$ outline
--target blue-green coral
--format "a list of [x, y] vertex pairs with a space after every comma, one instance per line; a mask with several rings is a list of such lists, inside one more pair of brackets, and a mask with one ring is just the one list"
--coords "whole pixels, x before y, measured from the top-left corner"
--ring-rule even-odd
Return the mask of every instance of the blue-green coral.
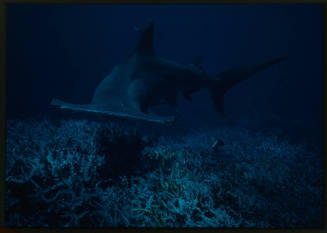
[[[92, 121], [62, 121], [59, 126], [55, 126], [48, 120], [39, 121], [27, 120], [9, 120], [7, 126], [7, 139], [6, 180], [8, 189], [6, 196], [6, 226], [38, 227], [43, 226], [72, 227], [107, 227], [122, 226], [145, 227], [231, 227], [287, 228], [322, 227], [322, 155], [304, 144], [291, 144], [274, 136], [265, 136], [260, 133], [238, 128], [226, 128], [198, 131], [179, 139], [164, 137], [155, 139], [126, 128], [116, 123], [104, 123]], [[218, 139], [222, 142], [217, 150], [213, 150], [212, 146]]]

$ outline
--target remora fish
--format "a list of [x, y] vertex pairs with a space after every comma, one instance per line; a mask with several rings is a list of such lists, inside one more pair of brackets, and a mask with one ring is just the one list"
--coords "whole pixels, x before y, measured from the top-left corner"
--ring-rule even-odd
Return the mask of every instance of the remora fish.
[[80, 111], [94, 112], [117, 117], [138, 119], [160, 123], [169, 123], [175, 120], [175, 116], [164, 117], [151, 112], [151, 107], [163, 104], [168, 104], [175, 107], [178, 93], [180, 92], [187, 100], [191, 101], [191, 94], [203, 88], [209, 88], [213, 102], [216, 109], [219, 113], [224, 114], [224, 94], [236, 85], [252, 76], [259, 71], [263, 70], [286, 59], [286, 57], [282, 57], [268, 61], [259, 65], [250, 67], [232, 69], [219, 73], [215, 77], [208, 75], [201, 66], [202, 57], [197, 57], [192, 64], [181, 64], [156, 56], [154, 51], [153, 44], [154, 25], [151, 21], [148, 26], [142, 31], [139, 41], [135, 50], [124, 63], [116, 65], [110, 74], [104, 78], [97, 87], [90, 104], [81, 105], [64, 102], [54, 98], [51, 103], [63, 109], [68, 109]]

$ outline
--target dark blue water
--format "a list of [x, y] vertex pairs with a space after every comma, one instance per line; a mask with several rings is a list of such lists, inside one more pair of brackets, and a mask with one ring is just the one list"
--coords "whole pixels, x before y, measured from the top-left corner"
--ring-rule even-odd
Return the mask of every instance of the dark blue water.
[[[273, 116], [283, 120], [287, 119], [304, 121], [308, 128], [320, 129], [322, 113], [322, 8], [318, 5], [254, 5], [152, 6], [141, 6], [53, 5], [10, 5], [8, 9], [8, 82], [8, 116], [18, 116], [43, 112], [53, 109], [49, 104], [53, 97], [58, 97], [72, 103], [87, 103], [91, 100], [95, 87], [111, 70], [115, 64], [124, 60], [133, 50], [137, 42], [139, 34], [134, 28], [142, 28], [152, 18], [155, 23], [155, 48], [157, 55], [172, 59], [182, 63], [190, 63], [197, 55], [204, 56], [203, 67], [212, 75], [234, 67], [258, 64], [267, 60], [281, 56], [289, 56], [288, 60], [256, 75], [249, 80], [227, 93], [225, 101], [226, 120], [235, 119], [265, 119]], [[197, 93], [192, 104], [181, 102], [179, 107], [183, 121], [199, 122], [220, 122], [222, 119], [213, 109], [207, 92]]]
[[[188, 103], [179, 95], [177, 109], [161, 109], [161, 111], [178, 111], [178, 117], [174, 126], [166, 126], [147, 125], [149, 131], [154, 130], [157, 136], [169, 134], [182, 136], [199, 128], [219, 129], [223, 127], [244, 127], [253, 131], [287, 140], [292, 145], [305, 141], [321, 149], [322, 141], [322, 16], [322, 5], [314, 5], [162, 5], [8, 5], [7, 14], [7, 119], [36, 119], [49, 118], [58, 123], [61, 119], [93, 119], [92, 114], [72, 113], [60, 110], [50, 105], [51, 99], [55, 97], [72, 103], [81, 104], [89, 103], [96, 87], [118, 62], [122, 62], [135, 49], [140, 33], [135, 29], [143, 27], [153, 18], [155, 30], [154, 44], [156, 55], [187, 64], [192, 62], [196, 56], [203, 56], [203, 68], [213, 76], [230, 68], [259, 64], [268, 60], [287, 55], [288, 60], [262, 71], [229, 91], [225, 96], [225, 117], [215, 111], [208, 90], [203, 90], [192, 95], [193, 101]], [[261, 220], [271, 226], [311, 226], [309, 222], [268, 222]], [[145, 127], [141, 122], [118, 122], [128, 128]], [[141, 220], [141, 214], [131, 225], [152, 223]], [[66, 226], [76, 226], [90, 223], [86, 220], [78, 223], [70, 223]], [[175, 226], [190, 226], [187, 221], [180, 220]], [[127, 223], [112, 221], [112, 226], [126, 225]], [[41, 225], [49, 220], [36, 220], [36, 225]], [[294, 219], [300, 219], [302, 213], [299, 206], [298, 215]], [[124, 146], [129, 145], [118, 140], [118, 145]], [[206, 225], [202, 223], [197, 226], [210, 226], [209, 220]], [[260, 227], [260, 221], [252, 223]], [[178, 219], [183, 218], [178, 215], [173, 215]], [[60, 222], [52, 225], [65, 225]], [[225, 205], [233, 205], [226, 201]], [[214, 226], [228, 226], [223, 224]]]

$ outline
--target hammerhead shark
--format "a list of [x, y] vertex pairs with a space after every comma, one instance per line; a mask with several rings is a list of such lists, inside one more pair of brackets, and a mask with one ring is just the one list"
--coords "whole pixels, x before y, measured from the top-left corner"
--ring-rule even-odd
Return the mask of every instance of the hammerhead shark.
[[275, 64], [277, 64], [286, 59], [286, 57], [276, 58], [255, 66], [236, 68], [219, 73], [215, 76], [211, 76], [201, 67], [202, 57], [198, 57], [190, 64], [181, 64], [155, 55], [153, 46], [154, 26], [152, 20], [142, 31], [137, 46], [131, 55], [122, 63], [115, 66], [109, 75], [104, 78], [96, 88], [91, 103], [82, 105], [64, 102], [56, 98], [52, 99], [51, 104], [64, 109], [99, 113], [115, 117], [137, 119], [159, 123], [169, 123], [175, 121], [175, 116], [160, 116], [151, 111], [151, 108], [158, 105], [167, 104], [175, 107], [178, 94], [181, 93], [187, 101], [192, 101], [191, 94], [203, 88], [209, 88], [214, 106], [218, 112], [224, 115], [224, 96], [226, 92], [241, 82], [252, 76], [258, 72], [266, 69]]

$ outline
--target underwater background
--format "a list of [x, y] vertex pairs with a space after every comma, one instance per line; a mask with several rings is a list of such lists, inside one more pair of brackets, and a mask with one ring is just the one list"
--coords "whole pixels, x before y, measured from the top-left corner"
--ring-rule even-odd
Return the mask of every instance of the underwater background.
[[[28, 227], [218, 227], [293, 228], [322, 227], [323, 221], [322, 108], [322, 44], [322, 6], [318, 5], [127, 5], [37, 5], [9, 4], [7, 10], [7, 72], [6, 225]], [[95, 88], [117, 63], [124, 61], [134, 49], [140, 35], [139, 28], [143, 28], [151, 18], [154, 22], [155, 31], [154, 44], [156, 55], [183, 63], [190, 63], [199, 55], [204, 57], [203, 68], [212, 75], [234, 67], [255, 65], [280, 56], [287, 56], [288, 60], [264, 70], [230, 90], [225, 97], [225, 117], [214, 110], [208, 90], [202, 90], [192, 96], [193, 102], [187, 102], [180, 95], [176, 109], [161, 107], [156, 110], [165, 114], [178, 111], [174, 125], [161, 125], [138, 121], [117, 119], [91, 114], [61, 110], [49, 104], [54, 97], [73, 103], [79, 104], [90, 103]]]

